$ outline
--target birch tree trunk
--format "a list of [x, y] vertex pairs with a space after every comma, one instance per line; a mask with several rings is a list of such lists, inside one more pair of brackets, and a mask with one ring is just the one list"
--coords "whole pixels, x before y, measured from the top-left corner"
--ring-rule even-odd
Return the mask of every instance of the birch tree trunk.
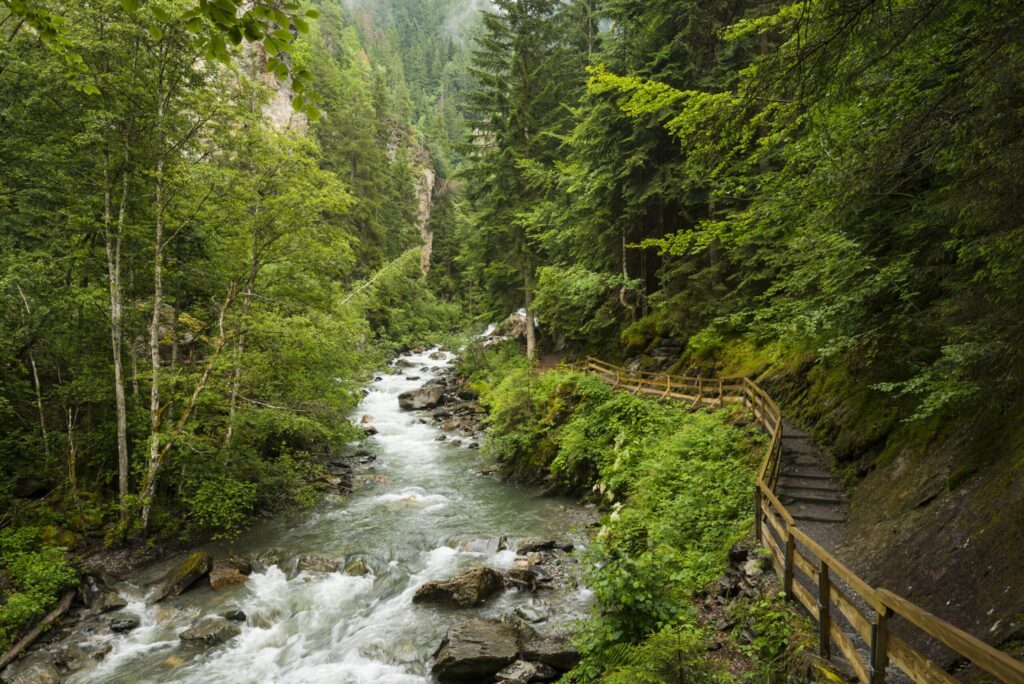
[[[153, 296], [153, 308], [149, 332], [149, 347], [151, 367], [150, 402], [150, 438], [149, 458], [147, 470], [147, 481], [155, 482], [160, 456], [161, 409], [160, 400], [160, 316], [163, 304], [162, 275], [163, 228], [164, 220], [164, 172], [166, 151], [163, 138], [163, 123], [166, 99], [163, 92], [158, 92], [157, 112], [158, 144], [158, 153], [155, 169], [155, 203], [156, 211], [154, 227]], [[151, 510], [153, 493], [151, 490], [143, 501], [141, 521], [142, 533], [146, 535]]]
[[129, 485], [129, 464], [127, 438], [126, 406], [122, 359], [123, 321], [123, 293], [121, 279], [121, 250], [129, 187], [128, 148], [125, 142], [124, 157], [125, 167], [122, 172], [122, 192], [116, 225], [113, 218], [111, 173], [109, 152], [104, 151], [104, 231], [110, 303], [110, 325], [113, 366], [117, 432], [118, 466], [118, 489], [122, 520], [126, 520], [128, 515], [127, 500]]
[[529, 360], [536, 361], [538, 357], [537, 351], [536, 336], [534, 313], [532, 309], [533, 303], [534, 273], [533, 275], [532, 266], [528, 261], [524, 274], [524, 287], [525, 321], [527, 345], [527, 356]]
[[[42, 396], [41, 384], [36, 363], [31, 345], [28, 350], [28, 356], [33, 378], [38, 413], [42, 439], [46, 456], [49, 457], [51, 454], [45, 418], [45, 414]], [[15, 283], [24, 311], [22, 317], [23, 322], [27, 327], [30, 321], [31, 309], [22, 289], [19, 284]]]

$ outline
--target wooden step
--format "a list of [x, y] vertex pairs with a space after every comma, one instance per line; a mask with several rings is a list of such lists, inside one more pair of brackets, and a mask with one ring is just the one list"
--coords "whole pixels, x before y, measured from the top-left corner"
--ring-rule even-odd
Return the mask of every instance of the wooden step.
[[811, 504], [798, 504], [787, 507], [794, 520], [801, 520], [810, 522], [831, 523], [835, 523], [840, 524], [845, 523], [847, 519], [846, 515], [833, 509]]
[[845, 500], [838, 496], [828, 496], [822, 493], [795, 492], [788, 488], [780, 488], [777, 494], [778, 497], [783, 504], [796, 503], [805, 503], [840, 506], [845, 504]]
[[800, 478], [785, 476], [780, 476], [777, 486], [779, 490], [790, 490], [804, 492], [827, 492], [839, 494], [843, 493], [841, 489], [832, 482], [820, 480], [804, 480]]
[[780, 477], [796, 477], [810, 480], [829, 481], [834, 481], [834, 477], [829, 473], [823, 470], [817, 469], [799, 468], [795, 467], [789, 468], [783, 466], [779, 474]]

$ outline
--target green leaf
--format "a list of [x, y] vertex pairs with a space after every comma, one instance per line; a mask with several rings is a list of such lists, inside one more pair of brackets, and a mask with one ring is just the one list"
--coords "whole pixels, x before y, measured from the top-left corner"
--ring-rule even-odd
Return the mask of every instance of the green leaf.
[[154, 23], [150, 23], [147, 27], [147, 29], [151, 37], [156, 41], [160, 41], [163, 37], [163, 33], [160, 27]]
[[133, 13], [137, 11], [139, 7], [139, 0], [120, 0], [121, 5], [126, 12]]
[[154, 6], [152, 9], [153, 14], [156, 19], [161, 22], [167, 23], [171, 21], [171, 15], [165, 10], [159, 7]]

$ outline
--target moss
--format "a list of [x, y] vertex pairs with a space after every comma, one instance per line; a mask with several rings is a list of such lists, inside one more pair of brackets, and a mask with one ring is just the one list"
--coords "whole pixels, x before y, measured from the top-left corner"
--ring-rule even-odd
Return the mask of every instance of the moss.
[[972, 464], [967, 464], [955, 469], [946, 480], [946, 487], [951, 492], [956, 490], [978, 472], [977, 466]]

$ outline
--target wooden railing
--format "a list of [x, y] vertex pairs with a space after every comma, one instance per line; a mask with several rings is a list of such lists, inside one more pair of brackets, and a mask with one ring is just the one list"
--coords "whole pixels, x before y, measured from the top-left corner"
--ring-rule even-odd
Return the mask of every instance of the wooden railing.
[[[755, 533], [760, 544], [770, 550], [775, 571], [783, 578], [783, 588], [787, 597], [802, 604], [819, 625], [819, 655], [829, 659], [835, 647], [844, 656], [862, 683], [885, 682], [887, 668], [894, 666], [918, 682], [955, 682], [959, 681], [917, 649], [890, 632], [890, 622], [896, 616], [1003, 682], [1024, 683], [1024, 664], [884, 588], [873, 588], [802, 530], [775, 493], [782, 457], [783, 421], [779, 407], [769, 394], [747, 377], [709, 378], [675, 376], [663, 373], [630, 370], [590, 357], [574, 367], [598, 375], [606, 382], [629, 392], [688, 402], [692, 408], [718, 407], [728, 403], [741, 403], [751, 411], [757, 424], [769, 437], [754, 489]], [[867, 645], [863, 655], [837, 618], [844, 621]]]

